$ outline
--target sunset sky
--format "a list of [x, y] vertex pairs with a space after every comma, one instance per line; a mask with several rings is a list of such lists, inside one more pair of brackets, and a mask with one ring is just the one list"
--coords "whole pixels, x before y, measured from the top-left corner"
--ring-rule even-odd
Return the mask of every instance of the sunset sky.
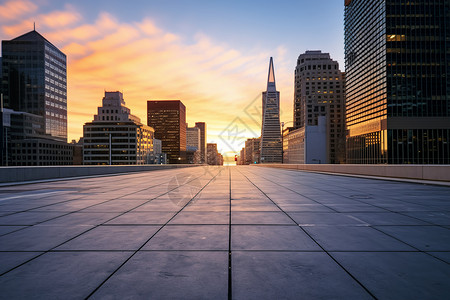
[[217, 143], [220, 151], [227, 156], [234, 156], [243, 146], [245, 139], [260, 136], [261, 93], [266, 87], [269, 58], [273, 56], [277, 88], [281, 94], [281, 121], [292, 122], [294, 70], [298, 55], [307, 50], [321, 50], [328, 53], [340, 63], [340, 68], [344, 71], [343, 52], [343, 0], [279, 0], [275, 1], [257, 0], [224, 1], [206, 0], [164, 0], [130, 1], [83, 0], [73, 1], [51, 0], [0, 1], [0, 40], [8, 40], [32, 30], [36, 21], [36, 30], [66, 54], [68, 63], [68, 131], [69, 141], [81, 138], [83, 124], [92, 120], [106, 90], [123, 92], [127, 107], [146, 124], [146, 100], [180, 99], [187, 107], [187, 122], [191, 125], [203, 121], [207, 123], [208, 141]]

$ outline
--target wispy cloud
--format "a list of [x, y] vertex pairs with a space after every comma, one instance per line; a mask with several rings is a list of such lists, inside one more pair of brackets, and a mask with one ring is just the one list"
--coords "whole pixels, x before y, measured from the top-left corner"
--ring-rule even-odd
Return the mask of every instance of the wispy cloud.
[[5, 21], [11, 20], [15, 20], [28, 14], [32, 13], [36, 11], [38, 7], [33, 2], [26, 0], [13, 0], [5, 2], [3, 5], [0, 5], [0, 19], [4, 20]]

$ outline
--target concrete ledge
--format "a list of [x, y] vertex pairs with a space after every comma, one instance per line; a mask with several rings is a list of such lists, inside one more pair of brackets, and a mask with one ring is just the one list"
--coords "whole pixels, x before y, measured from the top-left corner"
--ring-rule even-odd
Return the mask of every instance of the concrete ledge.
[[345, 164], [341, 165], [325, 164], [258, 164], [259, 167], [268, 167], [300, 170], [335, 173], [359, 175], [410, 179], [440, 181], [450, 182], [450, 165], [359, 165]]
[[132, 165], [110, 166], [35, 166], [13, 167], [0, 167], [0, 183], [7, 183], [31, 181], [74, 177], [87, 176], [104, 175], [121, 173], [136, 172], [160, 170], [167, 169], [191, 167], [200, 166], [198, 165], [180, 165], [175, 164], [171, 165]]

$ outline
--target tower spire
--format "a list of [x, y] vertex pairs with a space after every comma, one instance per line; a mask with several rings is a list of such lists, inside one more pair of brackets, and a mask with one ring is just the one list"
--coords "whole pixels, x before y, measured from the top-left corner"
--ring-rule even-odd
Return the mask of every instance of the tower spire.
[[275, 76], [273, 63], [273, 59], [274, 58], [270, 57], [269, 68], [267, 86], [267, 91], [276, 91]]

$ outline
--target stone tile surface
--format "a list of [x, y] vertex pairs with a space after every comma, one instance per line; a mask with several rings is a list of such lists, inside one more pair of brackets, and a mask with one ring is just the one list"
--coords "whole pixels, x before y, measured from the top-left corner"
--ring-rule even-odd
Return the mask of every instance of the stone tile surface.
[[445, 187], [249, 166], [229, 167], [200, 167], [176, 169], [0, 187], [0, 299], [157, 299], [445, 299], [450, 293], [449, 279], [450, 275], [450, 188]]

